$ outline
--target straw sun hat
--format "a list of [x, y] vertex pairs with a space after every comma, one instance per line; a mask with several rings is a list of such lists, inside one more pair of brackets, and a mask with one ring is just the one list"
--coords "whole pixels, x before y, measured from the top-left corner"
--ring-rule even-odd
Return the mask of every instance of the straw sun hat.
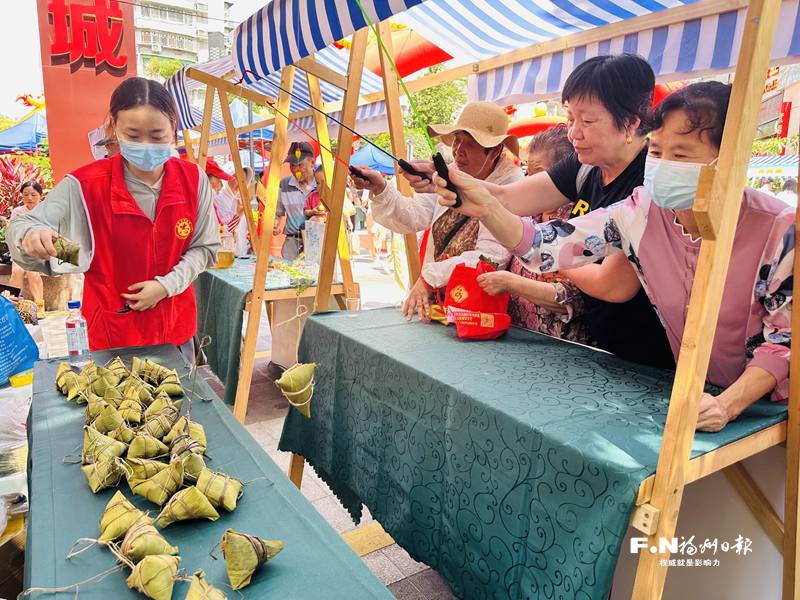
[[466, 104], [454, 125], [428, 125], [427, 130], [431, 137], [439, 136], [447, 145], [452, 145], [454, 134], [460, 131], [468, 132], [483, 148], [491, 148], [503, 143], [515, 156], [519, 156], [519, 144], [516, 137], [508, 134], [509, 119], [504, 109], [494, 103], [480, 101]]

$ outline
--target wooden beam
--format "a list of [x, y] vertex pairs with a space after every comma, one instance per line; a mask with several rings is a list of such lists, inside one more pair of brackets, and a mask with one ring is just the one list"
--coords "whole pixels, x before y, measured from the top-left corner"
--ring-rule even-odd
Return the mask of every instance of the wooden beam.
[[[339, 229], [330, 225], [341, 222], [344, 195], [348, 177], [348, 163], [353, 140], [353, 133], [345, 128], [340, 126], [336, 151], [339, 159], [335, 164], [331, 198], [341, 198], [343, 202], [333, 202], [329, 208], [328, 225], [323, 243], [317, 287], [316, 307], [326, 308], [329, 304], [330, 293], [334, 271], [334, 264], [337, 250]], [[348, 70], [348, 86], [346, 91], [342, 110], [341, 121], [350, 127], [354, 125], [358, 104], [367, 40], [368, 28], [362, 28], [353, 35]]]
[[779, 552], [783, 553], [784, 535], [784, 525], [769, 501], [741, 463], [737, 463], [723, 470], [726, 476], [731, 484], [740, 496]]
[[217, 77], [194, 68], [189, 68], [186, 72], [187, 76], [207, 85], [211, 85], [228, 93], [256, 102], [260, 104], [271, 105], [275, 103], [276, 99], [241, 85], [237, 85], [222, 78]]
[[[237, 391], [234, 407], [234, 415], [240, 422], [244, 423], [246, 415], [253, 369], [255, 352], [261, 314], [261, 308], [265, 295], [266, 278], [269, 265], [269, 250], [271, 242], [278, 197], [282, 160], [272, 159], [269, 165], [266, 190], [266, 200], [261, 223], [261, 235], [253, 246], [257, 255], [253, 286], [248, 314], [248, 320], [242, 354]], [[288, 122], [286, 116], [290, 102], [290, 96], [282, 91], [277, 102], [278, 114], [275, 126], [272, 150], [272, 157], [282, 157], [286, 154]], [[281, 86], [287, 89], [292, 89], [294, 68], [290, 66], [282, 70]]]
[[347, 90], [347, 76], [320, 64], [311, 56], [301, 59], [293, 64], [294, 66], [303, 70], [307, 73], [338, 87], [343, 90]]
[[238, 146], [238, 138], [235, 129], [228, 99], [228, 93], [219, 90], [219, 98], [223, 120], [228, 137], [228, 143], [234, 167], [234, 173], [239, 189], [239, 195], [251, 240], [254, 245], [258, 239], [257, 228], [252, 214], [251, 201], [249, 187], [243, 169]]
[[[787, 437], [787, 422], [784, 421], [731, 443], [690, 460], [685, 475], [685, 484], [690, 483], [722, 470], [740, 461], [784, 442]], [[641, 482], [635, 505], [641, 505], [650, 502], [655, 476], [653, 475]]]
[[[715, 331], [726, 279], [761, 97], [780, 6], [776, 0], [750, 0], [719, 158], [717, 175], [712, 183], [711, 202], [720, 197], [725, 204], [716, 241], [703, 240], [696, 269], [676, 373], [657, 465], [651, 503], [661, 513], [656, 530], [648, 539], [648, 546], [659, 546], [659, 539], [671, 539], [675, 532], [698, 415], [700, 397], [703, 392], [714, 336], [708, 334]], [[665, 562], [670, 554], [642, 552], [639, 557], [632, 598], [638, 600], [661, 598], [667, 573]]]
[[184, 146], [186, 150], [186, 154], [189, 161], [195, 163], [197, 162], [194, 152], [194, 146], [189, 135], [189, 130], [183, 129], [182, 133], [184, 140]]
[[[783, 600], [800, 598], [800, 553], [798, 549], [798, 536], [800, 536], [800, 514], [798, 489], [800, 485], [800, 352], [794, 352], [790, 359], [788, 414], [789, 431], [787, 438], [787, 462], [784, 516], [785, 530], [783, 554], [784, 559], [783, 580]], [[793, 269], [793, 294], [800, 292], [800, 241], [795, 234], [795, 259]], [[800, 310], [793, 310], [791, 320], [793, 331], [800, 331]], [[800, 210], [796, 214], [795, 232], [800, 231]], [[797, 179], [800, 181], [800, 171]]]
[[246, 133], [266, 127], [273, 124], [275, 120], [273, 116], [253, 123], [236, 128], [236, 132], [237, 136]]
[[216, 88], [212, 85], [207, 85], [204, 105], [204, 109], [200, 133], [201, 133], [198, 151], [198, 163], [203, 171], [205, 169], [208, 153], [208, 146], [210, 130], [213, 113], [213, 106]]
[[[357, 297], [350, 259], [350, 251], [343, 217], [334, 223], [330, 218], [326, 220], [325, 234], [326, 238], [331, 228], [336, 228], [338, 222], [338, 238], [337, 251], [343, 281], [349, 297]], [[338, 203], [343, 206], [344, 196], [335, 199], [332, 194], [332, 184], [334, 176], [334, 158], [328, 151], [321, 149], [321, 156], [325, 180], [325, 184], [320, 191], [320, 195], [326, 208], [330, 209], [330, 204]], [[318, 141], [321, 147], [331, 149], [328, 125], [326, 116], [315, 110], [313, 118]], [[319, 80], [316, 76], [307, 72], [306, 75], [310, 97], [312, 105], [321, 109], [324, 105]], [[328, 306], [324, 306], [322, 310], [327, 310]]]
[[[387, 119], [393, 154], [398, 157], [405, 157], [407, 152], [404, 135], [402, 110], [399, 99], [400, 86], [395, 72], [389, 63], [385, 52], [379, 53], [382, 73], [387, 112]], [[421, 268], [417, 237], [415, 233], [408, 233], [404, 237], [409, 278], [408, 289], [412, 289], [420, 275]], [[379, 33], [389, 55], [394, 55], [391, 31], [388, 21], [379, 23]], [[407, 180], [403, 177], [395, 177], [398, 190], [402, 195], [411, 198], [413, 191]], [[398, 168], [397, 163], [394, 168]]]

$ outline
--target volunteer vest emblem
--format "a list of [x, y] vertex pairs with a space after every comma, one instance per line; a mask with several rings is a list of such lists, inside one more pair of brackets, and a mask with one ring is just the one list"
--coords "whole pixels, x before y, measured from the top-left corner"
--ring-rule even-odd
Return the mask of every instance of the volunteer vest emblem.
[[175, 229], [176, 236], [180, 239], [184, 239], [188, 238], [192, 231], [192, 224], [188, 218], [182, 218], [176, 222]]
[[469, 294], [465, 287], [461, 285], [457, 285], [454, 289], [451, 290], [450, 295], [455, 302], [459, 304], [466, 300], [469, 296]]

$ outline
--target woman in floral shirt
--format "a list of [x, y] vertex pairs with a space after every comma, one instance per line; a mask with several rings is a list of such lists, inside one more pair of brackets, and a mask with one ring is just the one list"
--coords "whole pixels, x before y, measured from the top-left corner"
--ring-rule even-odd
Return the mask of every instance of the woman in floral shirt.
[[[641, 283], [658, 313], [677, 359], [700, 247], [698, 228], [691, 211], [701, 166], [717, 159], [731, 87], [714, 81], [689, 85], [668, 97], [656, 109], [643, 187], [636, 188], [632, 196], [609, 207], [568, 221], [552, 221], [542, 224], [510, 214], [482, 186], [459, 172], [450, 172], [464, 203], [461, 210], [478, 218], [507, 247], [532, 270], [544, 273], [580, 266], [623, 251], [633, 268], [614, 270], [615, 284], [629, 294], [635, 293]], [[725, 389], [718, 396], [702, 395], [697, 429], [717, 432], [755, 401], [771, 391], [773, 400], [787, 399], [791, 327], [792, 276], [795, 234], [793, 209], [774, 197], [745, 188], [707, 375], [707, 381]], [[438, 187], [442, 205], [452, 205], [454, 196], [443, 187]]]
[[[481, 274], [478, 278], [479, 285], [490, 294], [497, 295], [507, 292], [511, 294], [508, 310], [514, 325], [558, 338], [585, 344], [595, 345], [589, 340], [589, 335], [581, 317], [583, 310], [583, 300], [578, 288], [570, 280], [568, 274], [530, 272], [519, 258], [513, 256], [507, 270]], [[574, 151], [565, 126], [556, 126], [532, 137], [528, 148], [527, 171], [528, 176], [545, 171]], [[570, 202], [553, 211], [534, 217], [537, 223], [553, 219], [568, 219], [574, 203]]]

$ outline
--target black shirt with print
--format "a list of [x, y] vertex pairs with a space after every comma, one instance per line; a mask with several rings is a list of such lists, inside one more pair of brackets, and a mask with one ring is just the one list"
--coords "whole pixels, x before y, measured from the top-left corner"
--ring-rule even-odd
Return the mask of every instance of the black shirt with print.
[[[675, 368], [675, 363], [666, 334], [644, 290], [640, 289], [634, 298], [624, 303], [610, 303], [582, 294], [585, 304], [584, 320], [591, 337], [595, 339], [600, 347], [622, 358], [644, 364], [666, 368]], [[646, 147], [621, 174], [606, 186], [602, 186], [602, 174], [599, 167], [592, 168], [579, 190], [576, 189], [576, 181], [581, 164], [576, 153], [568, 156], [550, 168], [548, 174], [559, 191], [575, 204], [571, 217], [579, 216], [595, 209], [608, 206], [631, 195], [634, 188], [642, 185], [647, 151]]]

